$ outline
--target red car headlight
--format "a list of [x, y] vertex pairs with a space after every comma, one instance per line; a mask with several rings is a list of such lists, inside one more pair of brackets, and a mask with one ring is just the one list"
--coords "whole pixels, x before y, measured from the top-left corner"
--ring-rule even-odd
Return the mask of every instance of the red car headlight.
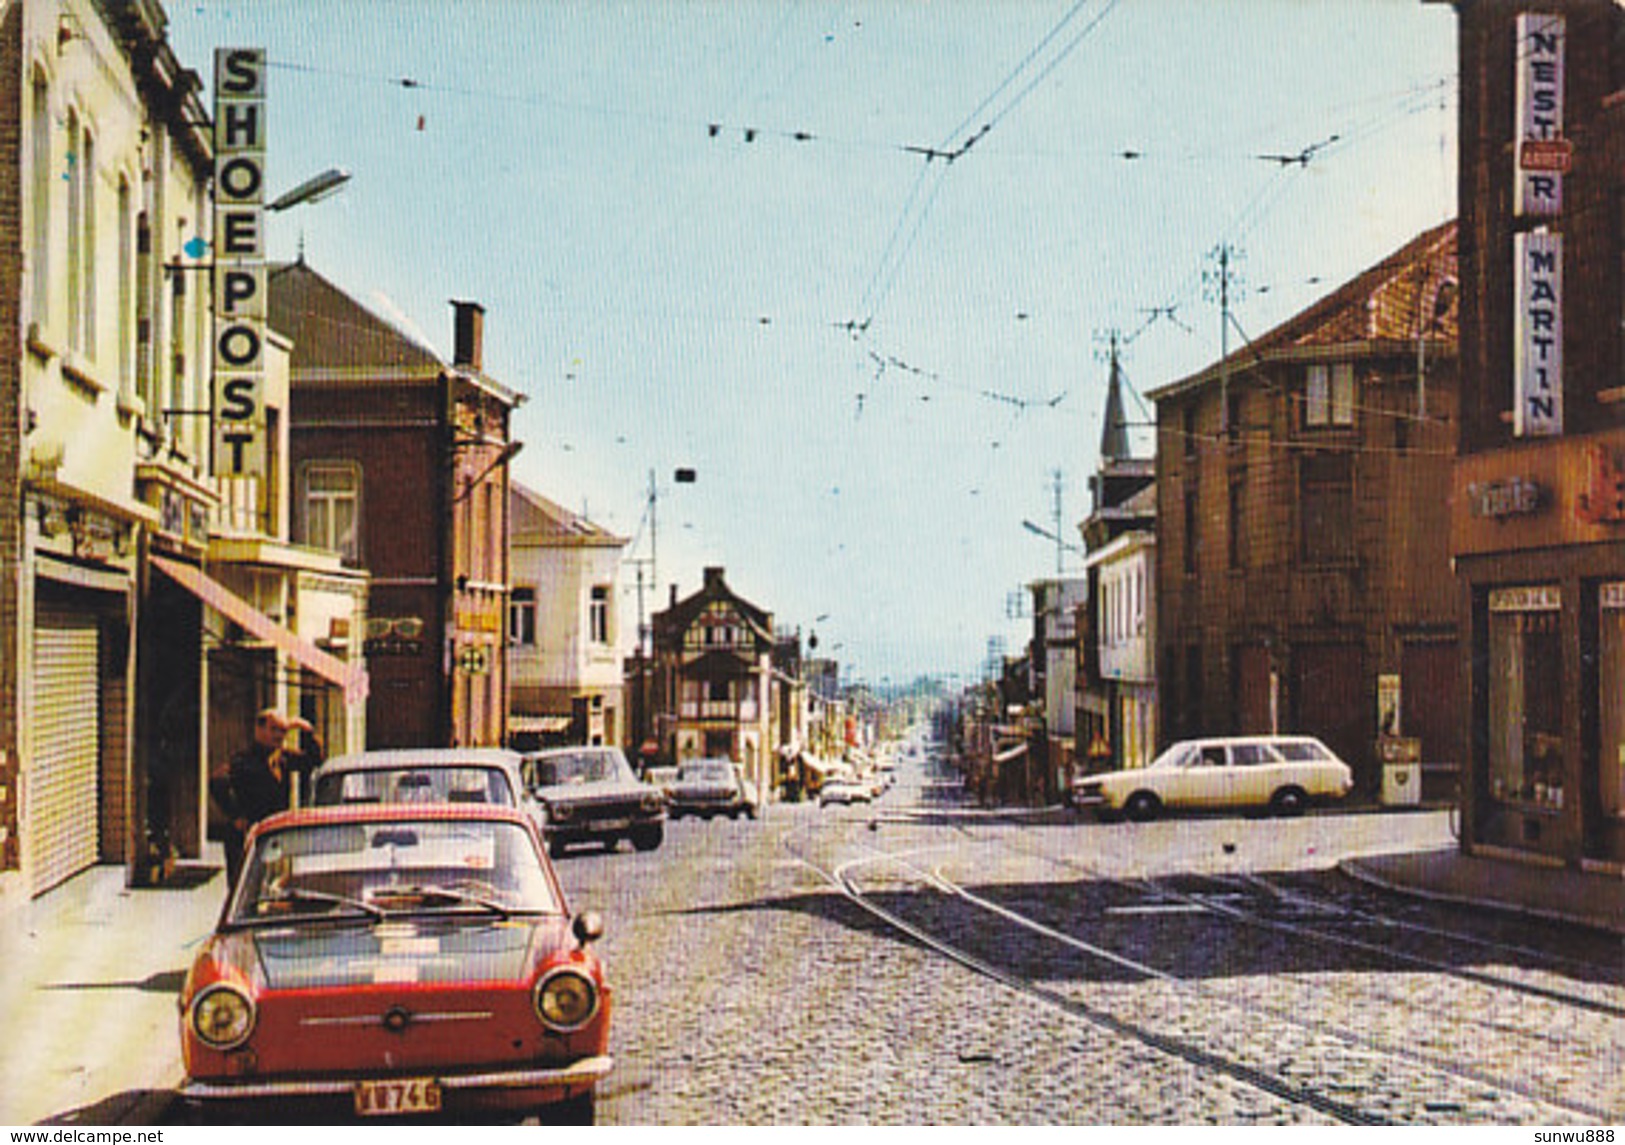
[[591, 979], [579, 971], [571, 968], [560, 968], [544, 976], [535, 987], [534, 1003], [537, 1014], [545, 1024], [563, 1033], [583, 1028], [596, 1015], [599, 1005], [599, 993]]
[[191, 1028], [201, 1041], [216, 1050], [228, 1050], [241, 1045], [249, 1039], [255, 1025], [256, 1011], [251, 999], [239, 988], [230, 984], [218, 983], [204, 989], [193, 1000], [190, 1013]]

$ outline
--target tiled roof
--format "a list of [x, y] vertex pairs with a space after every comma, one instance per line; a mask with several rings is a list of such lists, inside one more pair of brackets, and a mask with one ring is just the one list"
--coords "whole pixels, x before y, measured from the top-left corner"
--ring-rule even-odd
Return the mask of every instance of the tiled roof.
[[627, 539], [611, 533], [582, 516], [572, 512], [516, 481], [510, 481], [512, 514], [510, 526], [513, 543], [535, 543], [594, 544], [610, 546], [623, 546]]
[[726, 583], [721, 568], [707, 568], [701, 589], [660, 612], [656, 612], [652, 618], [657, 634], [669, 635], [685, 632], [709, 602], [724, 601], [732, 604], [761, 641], [772, 641], [771, 614], [734, 592]]
[[1303, 311], [1194, 375], [1149, 392], [1152, 399], [1201, 386], [1219, 376], [1223, 364], [1238, 370], [1274, 358], [1312, 354], [1315, 349], [1377, 343], [1414, 343], [1423, 332], [1429, 341], [1456, 344], [1458, 336], [1456, 221], [1452, 220], [1422, 233], [1403, 247]]
[[435, 375], [445, 366], [434, 352], [361, 305], [302, 261], [272, 266], [270, 274], [269, 326], [293, 340], [290, 368], [296, 374], [303, 370], [380, 375]]

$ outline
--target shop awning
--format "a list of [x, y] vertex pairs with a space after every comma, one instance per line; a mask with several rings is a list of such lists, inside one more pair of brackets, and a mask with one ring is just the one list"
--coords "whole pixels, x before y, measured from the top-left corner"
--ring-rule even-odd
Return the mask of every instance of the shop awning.
[[992, 758], [994, 763], [1001, 764], [1015, 759], [1027, 753], [1029, 744], [1019, 743], [995, 752]]
[[224, 586], [190, 565], [152, 554], [149, 559], [153, 565], [208, 606], [316, 674], [343, 689], [345, 703], [350, 704], [364, 702], [369, 694], [369, 675], [364, 667], [347, 663], [275, 622]]

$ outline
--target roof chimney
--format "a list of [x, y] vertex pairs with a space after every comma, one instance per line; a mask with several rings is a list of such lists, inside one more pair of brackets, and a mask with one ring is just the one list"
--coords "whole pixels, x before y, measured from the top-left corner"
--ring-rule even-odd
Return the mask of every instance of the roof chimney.
[[471, 301], [452, 300], [454, 311], [454, 336], [455, 340], [453, 364], [479, 373], [482, 369], [483, 318], [485, 312], [483, 306]]
[[721, 582], [724, 574], [724, 568], [720, 566], [709, 566], [704, 568], [703, 572], [704, 582], [707, 587], [712, 586]]

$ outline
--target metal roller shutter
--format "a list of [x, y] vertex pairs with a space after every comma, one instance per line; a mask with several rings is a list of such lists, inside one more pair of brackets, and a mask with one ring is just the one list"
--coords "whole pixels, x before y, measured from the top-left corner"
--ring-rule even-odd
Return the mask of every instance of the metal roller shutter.
[[94, 617], [41, 614], [36, 627], [32, 718], [35, 732], [28, 812], [33, 894], [40, 894], [98, 861], [99, 690], [98, 629]]

